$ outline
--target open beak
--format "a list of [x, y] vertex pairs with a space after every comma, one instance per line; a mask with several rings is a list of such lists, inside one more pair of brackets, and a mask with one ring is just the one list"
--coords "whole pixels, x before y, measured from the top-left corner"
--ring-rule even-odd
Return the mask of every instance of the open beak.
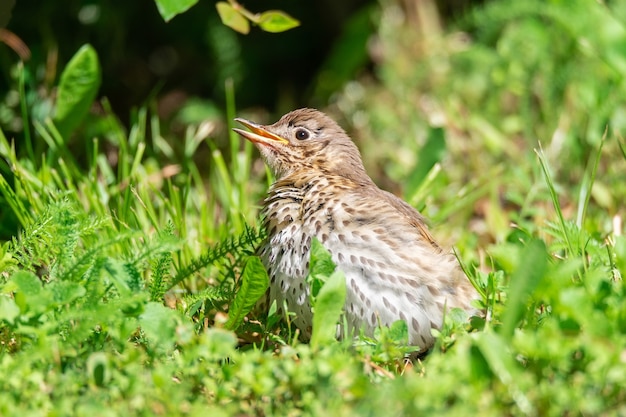
[[251, 131], [245, 131], [237, 128], [233, 128], [234, 131], [243, 137], [253, 142], [266, 145], [289, 144], [288, 140], [269, 131], [262, 125], [240, 118], [235, 118], [234, 120], [240, 123]]

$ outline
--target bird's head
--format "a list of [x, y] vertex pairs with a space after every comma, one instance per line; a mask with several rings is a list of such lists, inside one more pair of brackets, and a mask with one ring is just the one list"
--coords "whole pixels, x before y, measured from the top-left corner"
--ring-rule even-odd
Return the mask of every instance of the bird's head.
[[285, 115], [278, 121], [271, 125], [262, 125], [240, 118], [234, 119], [250, 130], [232, 129], [237, 133], [255, 144], [278, 179], [301, 170], [313, 170], [328, 175], [337, 175], [356, 180], [370, 180], [365, 172], [358, 149], [343, 129], [333, 120], [322, 112], [314, 109], [305, 108], [293, 111]]

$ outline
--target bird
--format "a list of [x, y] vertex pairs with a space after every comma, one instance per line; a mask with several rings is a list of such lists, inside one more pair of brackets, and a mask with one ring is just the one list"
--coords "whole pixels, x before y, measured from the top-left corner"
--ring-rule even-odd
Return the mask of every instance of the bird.
[[345, 274], [346, 292], [344, 311], [345, 321], [352, 330], [372, 335], [379, 325], [390, 326], [399, 319], [406, 322], [410, 344], [425, 352], [434, 345], [435, 339], [430, 329], [441, 329], [446, 311], [457, 307], [470, 314], [477, 314], [473, 301], [478, 298], [478, 293], [462, 270], [454, 254], [443, 249], [435, 240], [426, 224], [425, 218], [413, 207], [395, 195], [379, 188], [367, 174], [358, 148], [344, 130], [330, 117], [317, 109], [303, 108], [286, 113], [275, 124], [265, 125], [241, 118], [234, 119], [248, 130], [233, 128], [237, 134], [254, 143], [275, 177], [264, 201], [261, 213], [268, 235], [258, 252], [270, 278], [267, 302], [277, 301], [277, 306], [285, 305], [295, 316], [292, 320], [306, 340], [312, 333], [312, 311], [310, 303], [310, 289], [306, 279], [309, 269], [312, 239], [316, 238], [329, 252], [335, 265]]

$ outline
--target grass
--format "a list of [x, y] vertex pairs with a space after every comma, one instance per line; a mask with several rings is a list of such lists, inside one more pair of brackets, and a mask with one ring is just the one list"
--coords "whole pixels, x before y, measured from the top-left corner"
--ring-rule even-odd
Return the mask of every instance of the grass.
[[[217, 135], [212, 122], [188, 126], [182, 137], [173, 139], [149, 106], [136, 111], [126, 132], [103, 101], [104, 115], [86, 118], [76, 137], [96, 137], [83, 143], [86, 158], [75, 157], [75, 149], [48, 119], [35, 122], [26, 149], [18, 149], [0, 132], [2, 232], [7, 238], [0, 251], [0, 415], [479, 415], [622, 415], [626, 413], [626, 296], [622, 278], [626, 271], [626, 241], [622, 229], [626, 141], [620, 136], [626, 86], [616, 74], [615, 50], [626, 38], [616, 18], [624, 7], [573, 2], [583, 19], [555, 1], [543, 10], [504, 1], [491, 3], [459, 21], [457, 28], [432, 39], [414, 31], [414, 22], [399, 23], [393, 4], [383, 7], [379, 31], [382, 50], [395, 51], [377, 64], [378, 82], [363, 78], [348, 85], [334, 103], [364, 153], [368, 169], [380, 184], [403, 194], [432, 220], [435, 235], [453, 242], [468, 274], [484, 296], [485, 320], [473, 318], [469, 326], [455, 311], [448, 315], [432, 354], [412, 364], [404, 362], [406, 328], [380, 329], [376, 338], [333, 340], [342, 278], [323, 269], [312, 273], [315, 287], [328, 280], [315, 295], [319, 314], [314, 344], [299, 344], [296, 332], [278, 321], [274, 311], [267, 317], [250, 316], [251, 301], [264, 290], [264, 273], [253, 253], [265, 232], [257, 228], [257, 207], [268, 181], [250, 145], [231, 135]], [[225, 118], [231, 121], [236, 114], [233, 89], [229, 88]], [[471, 34], [473, 40], [459, 44], [458, 29]], [[314, 264], [325, 265], [323, 251], [316, 251]], [[585, 31], [589, 26], [613, 28], [608, 32]], [[556, 30], [545, 22], [563, 22]]]

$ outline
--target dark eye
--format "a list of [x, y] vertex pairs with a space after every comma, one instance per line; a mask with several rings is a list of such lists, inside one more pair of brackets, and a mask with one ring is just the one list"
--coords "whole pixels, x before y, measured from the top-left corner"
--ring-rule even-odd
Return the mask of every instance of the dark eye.
[[302, 129], [298, 129], [295, 133], [295, 135], [296, 139], [301, 140], [305, 140], [309, 138], [310, 136], [309, 132], [306, 130]]

